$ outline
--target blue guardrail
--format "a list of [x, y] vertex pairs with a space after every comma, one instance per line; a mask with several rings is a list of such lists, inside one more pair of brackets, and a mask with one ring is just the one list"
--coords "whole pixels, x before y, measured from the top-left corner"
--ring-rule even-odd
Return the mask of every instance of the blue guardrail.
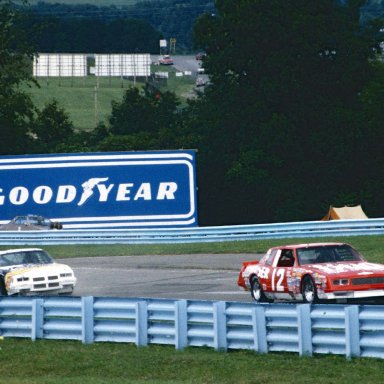
[[86, 344], [105, 341], [112, 342], [133, 343], [139, 346], [154, 344], [174, 345], [176, 349], [183, 349], [190, 346], [199, 347], [208, 347], [223, 351], [234, 349], [252, 350], [259, 353], [280, 352], [291, 352], [306, 356], [317, 354], [333, 354], [344, 355], [348, 359], [355, 357], [365, 357], [384, 358], [384, 306], [374, 305], [356, 305], [262, 304], [234, 302], [128, 298], [92, 297], [0, 297], [0, 334], [4, 337], [17, 337], [35, 339], [78, 340]]
[[0, 245], [26, 245], [30, 244], [39, 245], [74, 244], [145, 244], [214, 242], [287, 238], [302, 238], [340, 236], [375, 235], [384, 235], [384, 218], [379, 219], [353, 220], [317, 221], [284, 223], [225, 226], [198, 227], [169, 229], [160, 228], [154, 229], [119, 229], [65, 230], [37, 231], [0, 231]]

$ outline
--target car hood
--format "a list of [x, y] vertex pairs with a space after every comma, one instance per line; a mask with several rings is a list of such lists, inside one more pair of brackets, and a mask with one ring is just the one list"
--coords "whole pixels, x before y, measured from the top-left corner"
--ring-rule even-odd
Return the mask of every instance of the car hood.
[[384, 265], [366, 262], [340, 262], [336, 263], [330, 263], [312, 264], [303, 266], [306, 270], [328, 276], [336, 276], [340, 277], [347, 276], [362, 276], [367, 275], [384, 276]]
[[41, 274], [42, 270], [45, 273], [56, 273], [64, 271], [73, 271], [70, 267], [64, 264], [54, 263], [48, 264], [29, 264], [1, 267], [0, 271], [9, 276], [11, 275], [14, 276], [22, 274], [24, 275], [28, 275], [28, 277], [33, 277], [36, 275]]

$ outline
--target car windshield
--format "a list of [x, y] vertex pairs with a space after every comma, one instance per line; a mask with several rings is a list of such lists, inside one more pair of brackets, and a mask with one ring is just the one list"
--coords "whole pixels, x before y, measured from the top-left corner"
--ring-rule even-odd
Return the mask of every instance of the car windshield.
[[54, 262], [50, 255], [46, 252], [42, 250], [32, 250], [30, 251], [17, 251], [9, 253], [4, 254], [0, 256], [0, 267], [16, 265], [25, 264], [49, 264]]
[[301, 248], [297, 249], [297, 254], [299, 262], [299, 265], [326, 263], [352, 261], [363, 261], [362, 256], [354, 249], [348, 245], [328, 245], [324, 246], [317, 246], [305, 248]]

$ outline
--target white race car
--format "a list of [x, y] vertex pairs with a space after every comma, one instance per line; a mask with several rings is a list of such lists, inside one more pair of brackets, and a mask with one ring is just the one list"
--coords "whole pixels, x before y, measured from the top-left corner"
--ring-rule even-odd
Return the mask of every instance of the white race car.
[[30, 248], [26, 249], [15, 249], [0, 251], [0, 295], [36, 295], [59, 294], [72, 294], [77, 280], [72, 269], [68, 265], [56, 263], [46, 251], [36, 248]]

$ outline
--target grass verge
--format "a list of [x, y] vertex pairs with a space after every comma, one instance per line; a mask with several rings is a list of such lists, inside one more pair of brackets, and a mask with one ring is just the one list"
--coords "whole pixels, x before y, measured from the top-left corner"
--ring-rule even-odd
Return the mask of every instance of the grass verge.
[[[204, 243], [157, 244], [152, 245], [140, 244], [117, 244], [95, 245], [61, 245], [39, 246], [51, 253], [54, 258], [89, 257], [107, 256], [156, 255], [189, 254], [204, 253], [211, 253], [215, 254], [226, 253], [246, 253], [250, 255], [264, 253], [269, 247], [285, 244], [293, 244], [313, 242], [345, 242], [350, 244], [360, 251], [368, 261], [375, 262], [384, 263], [384, 252], [382, 248], [384, 241], [384, 236], [380, 235], [374, 236], [362, 236], [315, 238], [279, 239], [266, 240], [235, 241]], [[0, 249], [16, 248], [11, 246], [0, 246]], [[31, 244], [27, 247], [32, 247], [35, 245]]]
[[262, 355], [249, 351], [233, 351], [226, 353], [204, 348], [189, 348], [183, 351], [176, 351], [172, 346], [152, 346], [139, 348], [131, 344], [98, 343], [87, 345], [74, 341], [39, 340], [34, 342], [23, 339], [6, 339], [1, 343], [0, 364], [1, 382], [9, 384], [65, 384], [74, 383], [91, 384], [112, 383], [116, 384], [125, 383], [208, 383], [249, 383], [268, 384], [273, 382], [294, 384], [315, 382], [319, 384], [350, 383], [381, 383], [384, 361], [376, 359], [353, 359], [349, 361], [342, 356], [321, 355], [313, 357], [301, 357], [296, 354], [285, 353]]

